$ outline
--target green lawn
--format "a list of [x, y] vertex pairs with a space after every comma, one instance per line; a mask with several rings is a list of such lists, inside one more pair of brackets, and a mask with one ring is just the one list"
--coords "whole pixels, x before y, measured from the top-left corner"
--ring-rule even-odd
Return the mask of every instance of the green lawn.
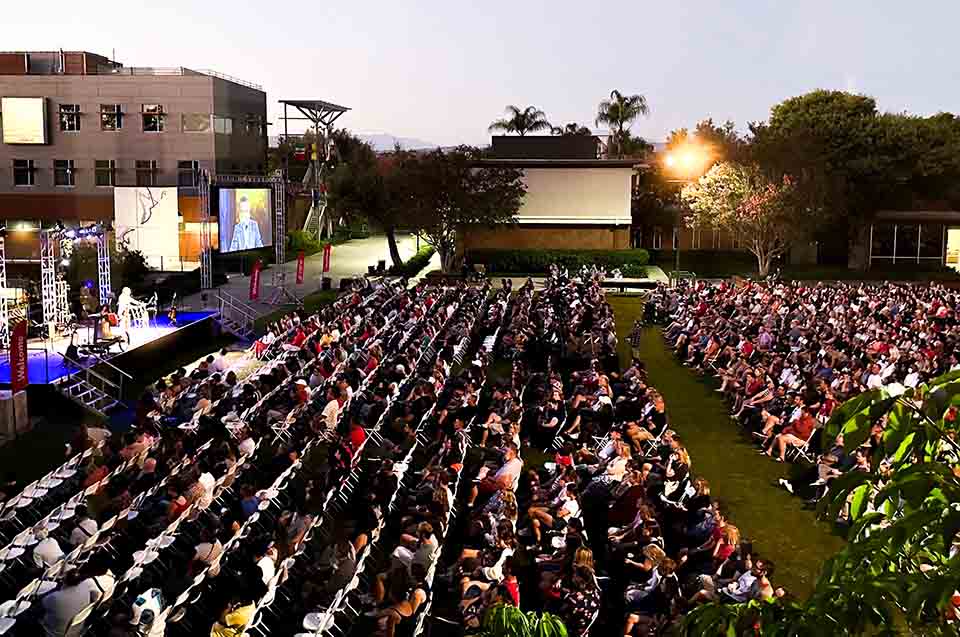
[[[639, 349], [640, 358], [646, 363], [651, 384], [664, 395], [671, 424], [689, 449], [694, 473], [708, 480], [713, 494], [724, 504], [730, 519], [740, 530], [743, 537], [752, 539], [757, 552], [772, 560], [778, 569], [774, 580], [803, 599], [812, 591], [823, 560], [834, 554], [843, 545], [843, 540], [832, 532], [830, 525], [816, 521], [814, 513], [803, 508], [801, 500], [774, 486], [778, 478], [786, 476], [786, 465], [777, 464], [756, 453], [754, 445], [741, 436], [739, 428], [728, 418], [729, 410], [711, 385], [681, 365], [664, 345], [659, 328], [646, 328]], [[632, 346], [625, 340], [642, 308], [638, 298], [609, 296], [608, 300], [615, 311], [621, 361], [629, 362]]]

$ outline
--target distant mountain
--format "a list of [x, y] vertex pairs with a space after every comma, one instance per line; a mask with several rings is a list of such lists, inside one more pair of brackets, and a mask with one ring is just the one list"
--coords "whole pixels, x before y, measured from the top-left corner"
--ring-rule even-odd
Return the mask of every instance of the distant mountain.
[[379, 152], [392, 151], [398, 143], [402, 149], [407, 150], [433, 149], [439, 146], [430, 142], [414, 138], [403, 137], [399, 137], [386, 133], [357, 133], [357, 137], [370, 144], [373, 149]]

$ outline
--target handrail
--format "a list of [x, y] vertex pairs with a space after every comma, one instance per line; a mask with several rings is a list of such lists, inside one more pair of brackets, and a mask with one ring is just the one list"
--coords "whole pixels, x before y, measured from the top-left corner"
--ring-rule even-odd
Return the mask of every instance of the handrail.
[[82, 371], [89, 376], [92, 375], [115, 389], [119, 392], [120, 386], [99, 374], [88, 367], [84, 367], [81, 363], [63, 354], [63, 359], [68, 362], [77, 367], [77, 371], [69, 373], [67, 377], [71, 377]]
[[223, 303], [236, 310], [247, 318], [254, 320], [257, 318], [257, 313], [241, 300], [239, 298], [221, 290], [218, 290], [218, 296]]
[[132, 382], [133, 376], [112, 363], [107, 359], [101, 357], [94, 352], [90, 352], [90, 355], [94, 358], [100, 363], [104, 363], [109, 367], [118, 372]]

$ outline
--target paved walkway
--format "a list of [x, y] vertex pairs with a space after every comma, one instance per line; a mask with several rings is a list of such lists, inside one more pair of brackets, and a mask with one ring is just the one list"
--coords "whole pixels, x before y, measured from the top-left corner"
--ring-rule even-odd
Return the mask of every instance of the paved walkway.
[[[267, 303], [274, 292], [273, 280], [274, 272], [281, 271], [286, 272], [287, 288], [301, 298], [321, 289], [323, 255], [322, 252], [304, 258], [304, 284], [295, 285], [296, 259], [281, 266], [275, 265], [261, 273], [260, 301], [252, 302], [248, 301], [250, 277], [237, 274], [230, 275], [228, 281], [218, 288], [240, 299], [255, 309], [260, 316], [269, 314], [279, 308]], [[354, 277], [367, 272], [368, 265], [376, 265], [378, 260], [385, 260], [389, 266], [391, 262], [385, 235], [376, 235], [365, 239], [359, 239], [333, 246], [331, 257], [331, 271], [327, 274], [332, 280], [332, 287], [337, 290], [341, 279]], [[200, 292], [183, 299], [183, 307], [195, 310], [217, 308], [216, 290], [209, 290], [205, 303]], [[416, 253], [417, 241], [413, 235], [398, 236], [398, 247], [402, 259], [406, 260]]]

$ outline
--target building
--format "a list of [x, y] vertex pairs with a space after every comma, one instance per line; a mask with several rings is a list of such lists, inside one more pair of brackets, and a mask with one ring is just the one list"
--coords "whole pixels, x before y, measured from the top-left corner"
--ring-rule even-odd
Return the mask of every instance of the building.
[[0, 218], [13, 232], [8, 235], [7, 248], [9, 257], [38, 258], [37, 228], [60, 221], [69, 225], [114, 219], [114, 186], [177, 186], [181, 220], [181, 257], [195, 257], [199, 250], [200, 207], [196, 188], [198, 171], [206, 170], [213, 174], [263, 174], [267, 151], [266, 93], [259, 86], [209, 71], [175, 68], [126, 67], [94, 52], [0, 52]]
[[461, 249], [513, 249], [536, 248], [561, 249], [624, 249], [630, 247], [631, 207], [631, 186], [636, 160], [599, 159], [601, 142], [594, 136], [532, 136], [514, 137], [498, 136], [493, 138], [488, 158], [479, 161], [478, 166], [520, 168], [528, 191], [516, 216], [517, 225], [490, 228], [481, 226], [464, 228], [460, 236]]

